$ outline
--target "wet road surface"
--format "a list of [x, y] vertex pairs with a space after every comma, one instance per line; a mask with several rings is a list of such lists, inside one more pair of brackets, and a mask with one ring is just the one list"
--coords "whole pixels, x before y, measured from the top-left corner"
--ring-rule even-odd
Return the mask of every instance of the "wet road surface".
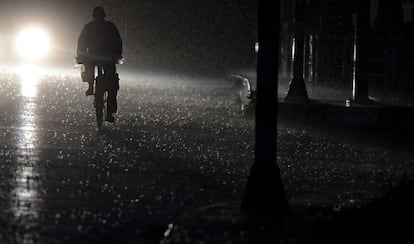
[[183, 91], [180, 86], [170, 89], [159, 88], [146, 85], [124, 85], [119, 94], [119, 114], [115, 125], [106, 124], [100, 133], [96, 129], [92, 99], [84, 96], [85, 85], [80, 80], [66, 77], [44, 77], [37, 81], [32, 79], [27, 80], [11, 75], [4, 75], [1, 79], [0, 129], [1, 199], [0, 222], [1, 226], [0, 241], [10, 243], [142, 243], [158, 241], [169, 222], [187, 208], [219, 200], [238, 198], [242, 187], [235, 180], [243, 182], [252, 158], [252, 125], [235, 119], [229, 99], [223, 99], [224, 94], [214, 94], [217, 89], [205, 88], [189, 88]]
[[[253, 158], [254, 142], [254, 124], [252, 120], [240, 117], [230, 86], [222, 85], [206, 86], [184, 85], [154, 85], [150, 82], [121, 83], [119, 95], [119, 111], [115, 124], [106, 124], [100, 133], [96, 130], [92, 99], [84, 96], [85, 85], [79, 79], [65, 76], [23, 77], [8, 74], [0, 76], [0, 243], [158, 243], [168, 225], [177, 217], [189, 210], [203, 205], [240, 200]], [[412, 171], [412, 152], [387, 147], [382, 144], [359, 144], [345, 138], [331, 135], [319, 130], [314, 131], [282, 123], [279, 133], [279, 161], [289, 200], [292, 204], [327, 205], [337, 210], [353, 201], [370, 200], [385, 192], [387, 182], [395, 182]]]

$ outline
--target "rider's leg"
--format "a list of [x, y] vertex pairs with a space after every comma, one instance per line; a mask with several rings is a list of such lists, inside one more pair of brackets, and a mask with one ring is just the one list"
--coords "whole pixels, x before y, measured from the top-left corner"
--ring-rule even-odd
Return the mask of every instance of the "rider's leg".
[[95, 67], [94, 65], [86, 64], [85, 67], [85, 72], [82, 73], [82, 81], [88, 83], [88, 88], [85, 93], [86, 95], [86, 96], [95, 94], [94, 93], [94, 81], [95, 71]]
[[113, 114], [117, 112], [117, 101], [116, 99], [118, 90], [110, 90], [108, 91], [107, 104], [107, 109], [106, 118], [105, 120], [109, 122], [114, 122], [115, 120], [115, 118]]
[[110, 122], [114, 122], [114, 119], [113, 114], [117, 112], [117, 93], [119, 89], [119, 78], [117, 72], [116, 74], [116, 69], [115, 64], [108, 64], [103, 66], [106, 79], [108, 79], [108, 83], [109, 87], [108, 87], [107, 108], [107, 116], [106, 120]]
[[117, 112], [117, 94], [118, 90], [112, 90], [108, 91], [108, 99], [107, 97], [108, 103], [108, 112], [112, 114]]

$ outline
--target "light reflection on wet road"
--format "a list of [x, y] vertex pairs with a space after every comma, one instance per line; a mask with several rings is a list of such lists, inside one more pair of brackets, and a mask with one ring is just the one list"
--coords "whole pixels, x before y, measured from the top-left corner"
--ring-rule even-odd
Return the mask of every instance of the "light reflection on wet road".
[[[37, 147], [39, 143], [36, 126], [38, 113], [37, 108], [37, 85], [41, 78], [36, 72], [35, 68], [26, 68], [20, 69], [20, 83], [19, 116], [17, 132], [15, 182], [15, 187], [12, 192], [11, 203], [11, 209], [16, 219], [27, 219], [26, 227], [31, 228], [38, 223], [41, 200], [38, 194], [39, 184], [39, 174], [37, 171], [38, 156]], [[23, 243], [33, 243], [37, 238], [38, 233], [34, 231], [27, 233], [20, 237]]]

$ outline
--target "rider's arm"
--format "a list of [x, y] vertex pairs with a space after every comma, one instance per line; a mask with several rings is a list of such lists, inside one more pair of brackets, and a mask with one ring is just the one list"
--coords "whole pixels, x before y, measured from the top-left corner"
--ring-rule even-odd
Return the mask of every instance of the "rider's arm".
[[87, 53], [88, 27], [89, 26], [85, 25], [78, 38], [77, 49], [77, 62], [82, 64]]
[[113, 24], [114, 32], [114, 41], [115, 51], [116, 53], [114, 54], [118, 56], [115, 58], [121, 58], [122, 56], [122, 50], [123, 46], [121, 37], [119, 32], [116, 26], [114, 25]]

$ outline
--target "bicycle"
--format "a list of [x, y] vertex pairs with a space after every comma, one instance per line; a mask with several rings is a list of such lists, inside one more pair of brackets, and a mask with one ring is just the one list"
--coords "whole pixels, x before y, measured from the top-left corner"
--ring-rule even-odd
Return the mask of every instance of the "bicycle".
[[[94, 70], [96, 66], [97, 71], [97, 75], [94, 74], [94, 81], [95, 85], [94, 98], [93, 105], [95, 110], [96, 120], [98, 130], [100, 130], [102, 127], [104, 119], [104, 114], [107, 119], [109, 113], [111, 113], [109, 110], [108, 92], [119, 89], [119, 85], [114, 83], [111, 79], [104, 74], [103, 64], [96, 64], [94, 67]], [[123, 59], [119, 59], [117, 64], [123, 64]], [[80, 66], [82, 72], [84, 71], [84, 67]], [[118, 77], [115, 78], [118, 79]], [[79, 64], [82, 65], [84, 64]]]

